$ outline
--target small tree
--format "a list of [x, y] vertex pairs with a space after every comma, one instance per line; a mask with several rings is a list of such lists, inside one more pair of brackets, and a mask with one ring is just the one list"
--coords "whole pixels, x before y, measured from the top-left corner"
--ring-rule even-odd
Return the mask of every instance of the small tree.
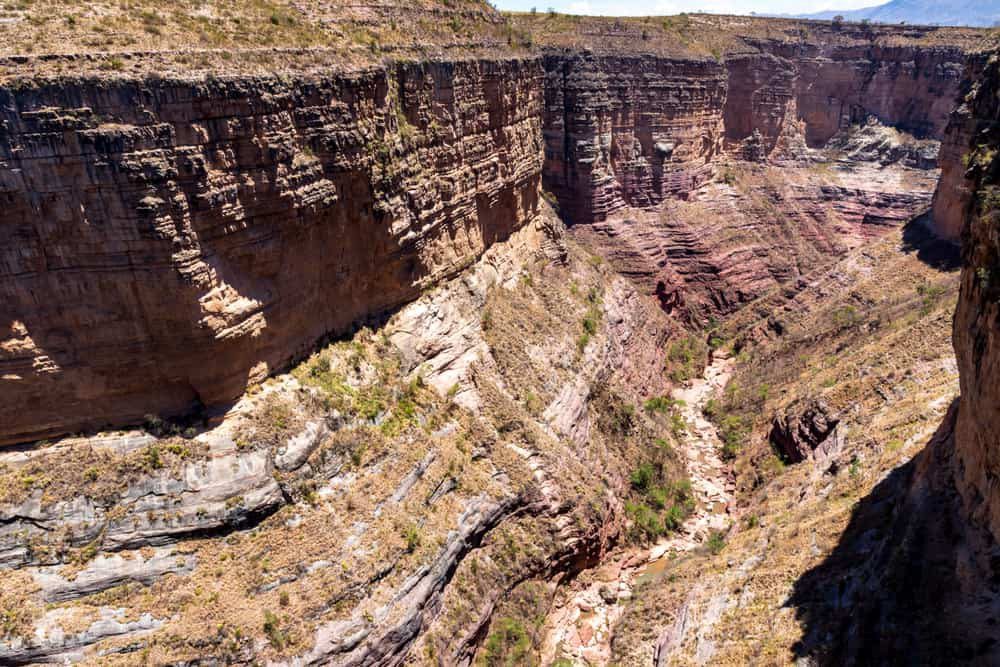
[[832, 22], [835, 29], [840, 29], [844, 21], [844, 15], [835, 15]]

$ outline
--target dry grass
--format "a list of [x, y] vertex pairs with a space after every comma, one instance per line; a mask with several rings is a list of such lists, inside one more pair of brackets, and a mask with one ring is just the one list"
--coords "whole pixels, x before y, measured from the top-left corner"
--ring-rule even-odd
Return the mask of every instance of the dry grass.
[[893, 46], [910, 44], [984, 48], [992, 33], [982, 29], [846, 24], [837, 28], [831, 22], [702, 14], [683, 14], [671, 16], [622, 17], [593, 17], [544, 12], [531, 13], [511, 13], [514, 23], [532, 34], [537, 45], [544, 47], [588, 47], [601, 54], [616, 55], [648, 52], [665, 55], [706, 57], [721, 59], [727, 55], [756, 50], [755, 41], [766, 40], [793, 45], [821, 41], [827, 44], [850, 46], [869, 44]]
[[[460, 566], [447, 590], [437, 629], [418, 651], [444, 649], [450, 639], [467, 630], [491, 599], [545, 574], [553, 556], [573, 554], [572, 540], [611, 540], [602, 530], [636, 462], [651, 453], [657, 438], [671, 438], [668, 423], [638, 409], [641, 398], [606, 368], [599, 379], [587, 376], [604, 363], [611, 323], [603, 314], [607, 268], [591, 262], [587, 252], [574, 247], [569, 266], [535, 261], [512, 289], [498, 288], [489, 297], [494, 326], [485, 333], [494, 352], [476, 368], [474, 382], [484, 404], [481, 412], [468, 412], [423, 384], [420, 367], [407, 374], [396, 350], [382, 333], [366, 330], [324, 348], [286, 376], [269, 380], [242, 403], [228, 426], [238, 447], [278, 448], [309, 419], [338, 413], [340, 426], [295, 473], [274, 473], [292, 502], [248, 530], [183, 540], [175, 547], [177, 555], [194, 554], [198, 564], [189, 575], [167, 575], [149, 586], [129, 584], [52, 607], [65, 610], [65, 627], [84, 628], [107, 606], [120, 607], [128, 620], [147, 612], [164, 621], [163, 628], [146, 636], [141, 652], [90, 657], [101, 664], [162, 664], [212, 655], [228, 661], [245, 658], [254, 641], [265, 640], [255, 657], [261, 661], [299, 654], [311, 647], [317, 626], [337, 619], [374, 617], [410, 575], [435, 559], [472, 498], [515, 499], [533, 509], [504, 521]], [[580, 374], [595, 386], [589, 441], [583, 449], [552, 432], [540, 414], [559, 389]], [[121, 458], [95, 458], [114, 488], [89, 487], [74, 470], [45, 486], [53, 494], [76, 486], [79, 493], [114, 495], [128, 482], [124, 460], [137, 467], [148, 455], [141, 450]], [[27, 615], [13, 620], [21, 632], [45, 609], [40, 597], [29, 592], [17, 605]], [[47, 469], [57, 470], [98, 454], [76, 447], [45, 461]], [[424, 463], [427, 467], [401, 501], [393, 499], [403, 480]], [[589, 328], [593, 332], [584, 359], [576, 356], [577, 336]], [[201, 459], [214, 453], [194, 451], [164, 466]], [[670, 476], [683, 475], [676, 455], [664, 460]], [[102, 641], [101, 649], [126, 646], [133, 638]], [[5, 484], [17, 486], [19, 471], [8, 470]], [[82, 563], [66, 564], [61, 573], [72, 577]], [[3, 574], [3, 589], [24, 572]], [[445, 481], [453, 490], [429, 502]], [[554, 522], [549, 507], [559, 507], [560, 521]], [[555, 374], [552, 358], [566, 361]], [[516, 615], [521, 606], [513, 604], [504, 614]], [[622, 421], [632, 405], [630, 424]]]
[[[90, 73], [111, 76], [154, 72], [159, 75], [184, 74], [200, 70], [247, 74], [283, 69], [306, 70], [354, 68], [379, 61], [382, 57], [419, 58], [446, 53], [450, 56], [516, 52], [525, 46], [525, 37], [482, 0], [424, 0], [414, 3], [378, 1], [360, 5], [334, 0], [307, 3], [290, 0], [190, 0], [166, 5], [145, 0], [101, 0], [91, 3], [74, 3], [61, 0], [19, 0], [0, 5], [0, 76], [23, 76], [33, 73], [72, 75]], [[69, 57], [41, 60], [31, 56], [55, 53]], [[19, 60], [4, 60], [4, 56], [18, 56]]]
[[176, 437], [168, 437], [134, 451], [124, 454], [83, 443], [79, 446], [50, 448], [33, 456], [24, 464], [0, 464], [0, 505], [15, 505], [39, 494], [42, 506], [47, 506], [82, 495], [103, 503], [113, 503], [129, 485], [144, 476], [155, 474], [177, 474], [187, 462], [205, 455], [205, 447], [197, 441]]
[[32, 600], [33, 595], [38, 589], [31, 576], [26, 572], [11, 572], [5, 574], [4, 584], [0, 589], [0, 640], [8, 640], [21, 637], [26, 638], [32, 634], [34, 621], [41, 615], [41, 610]]

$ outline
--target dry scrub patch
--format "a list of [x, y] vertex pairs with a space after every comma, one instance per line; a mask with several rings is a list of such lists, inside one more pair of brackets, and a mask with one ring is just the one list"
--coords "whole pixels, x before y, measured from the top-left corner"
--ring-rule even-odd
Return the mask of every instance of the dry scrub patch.
[[[521, 52], [529, 37], [480, 0], [423, 1], [415, 3], [378, 2], [367, 5], [348, 4], [338, 0], [304, 3], [285, 0], [203, 0], [166, 5], [140, 0], [108, 0], [76, 4], [53, 0], [20, 0], [0, 6], [0, 78], [37, 74], [77, 76], [84, 72], [111, 77], [140, 73], [183, 74], [200, 71], [249, 74], [289, 69], [300, 71], [356, 68], [378, 62], [384, 57], [422, 58], [434, 52], [461, 56]], [[59, 57], [41, 59], [33, 56], [59, 53]]]

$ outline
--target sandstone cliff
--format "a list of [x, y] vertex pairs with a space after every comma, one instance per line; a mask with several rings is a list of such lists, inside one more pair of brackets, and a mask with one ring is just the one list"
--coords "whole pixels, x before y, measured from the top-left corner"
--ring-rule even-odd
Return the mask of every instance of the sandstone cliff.
[[[953, 181], [942, 181], [941, 189], [962, 187], [958, 194], [950, 193], [954, 204], [943, 209], [948, 229], [961, 229], [963, 268], [960, 294], [954, 321], [954, 341], [961, 377], [961, 394], [954, 436], [956, 459], [956, 480], [972, 520], [989, 528], [995, 538], [1000, 540], [1000, 499], [995, 482], [1000, 470], [1000, 347], [996, 339], [1000, 314], [1000, 246], [997, 235], [997, 224], [1000, 219], [1000, 163], [997, 159], [997, 147], [1000, 143], [996, 125], [1000, 108], [997, 93], [1000, 88], [1000, 67], [994, 54], [977, 74], [963, 107], [955, 117], [955, 136], [966, 139], [965, 151], [953, 150], [950, 157], [962, 160], [951, 165], [946, 174], [964, 174], [959, 186]], [[939, 195], [940, 204], [947, 193]]]
[[541, 68], [535, 59], [389, 65], [349, 75], [168, 80], [150, 76], [34, 81], [0, 88], [0, 199], [4, 201], [0, 287], [2, 306], [0, 444], [137, 420], [148, 414], [174, 414], [234, 400], [251, 384], [309, 352], [318, 340], [419, 296], [421, 290], [471, 264], [490, 244], [503, 239], [535, 216], [542, 158], [540, 140]]
[[[996, 64], [946, 134], [943, 130], [975, 32], [719, 17], [608, 20], [551, 16], [504, 18], [478, 2], [276, 2], [233, 7], [208, 0], [196, 18], [158, 8], [104, 7], [50, 17], [63, 3], [35, 0], [1, 15], [0, 134], [0, 445], [146, 420], [139, 428], [0, 449], [0, 661], [330, 664], [529, 664], [536, 654], [632, 663], [769, 661], [988, 656], [992, 598], [962, 606], [987, 584], [955, 566], [988, 561], [953, 510], [949, 443], [956, 442], [958, 486], [973, 517], [997, 531], [1000, 503], [993, 497], [995, 365], [991, 352], [998, 261], [993, 226]], [[968, 184], [949, 209], [969, 212], [962, 305], [954, 323], [964, 396], [926, 456], [882, 482], [926, 443], [950, 403], [957, 375], [948, 343], [955, 265], [914, 216], [927, 209], [936, 175], [936, 141], [945, 135], [945, 177]], [[956, 614], [945, 624], [924, 618], [943, 581]], [[557, 198], [570, 233], [540, 197], [543, 183]], [[64, 40], [66, 53], [33, 55], [51, 35]], [[715, 376], [683, 391], [710, 358]], [[92, 56], [94, 33], [107, 34], [107, 52]], [[685, 557], [643, 562], [680, 547]], [[529, 28], [542, 48], [525, 53]], [[885, 494], [897, 509], [887, 530]], [[937, 653], [940, 637], [961, 639]]]
[[669, 196], [683, 195], [712, 176], [712, 159], [727, 149], [745, 156], [752, 141], [754, 159], [803, 157], [806, 147], [822, 147], [835, 135], [872, 117], [920, 137], [941, 138], [961, 82], [966, 54], [960, 43], [948, 46], [915, 44], [889, 46], [876, 38], [849, 44], [827, 43], [824, 35], [811, 35], [799, 42], [746, 38], [729, 54], [704, 57], [649, 54], [641, 40], [625, 48], [628, 55], [547, 49], [545, 58], [546, 82], [544, 127], [546, 150], [544, 185], [559, 199], [561, 210], [573, 224], [599, 221], [626, 207], [653, 207]]
[[[0, 445], [225, 405], [253, 384], [308, 352], [317, 341], [396, 308], [444, 277], [453, 275], [535, 215], [540, 180], [556, 194], [567, 221], [594, 222], [630, 208], [654, 208], [669, 197], [688, 198], [716, 174], [719, 156], [792, 159], [870, 114], [919, 135], [938, 136], [958, 80], [959, 62], [977, 34], [959, 30], [897, 29], [833, 32], [822, 24], [685, 17], [686, 26], [662, 25], [650, 40], [638, 23], [599, 22], [600, 49], [563, 44], [544, 18], [502, 17], [477, 3], [464, 3], [443, 35], [441, 8], [430, 2], [406, 9], [416, 28], [400, 31], [393, 2], [348, 7], [334, 4], [277, 4], [270, 13], [249, 7], [232, 17], [204, 19], [196, 29], [177, 13], [85, 12], [40, 31], [42, 6], [14, 10], [0, 32], [11, 37], [0, 66], [0, 195], [3, 199], [0, 329]], [[663, 260], [664, 249], [696, 230], [641, 232], [644, 280], [664, 305], [677, 301], [687, 268]], [[766, 261], [741, 285], [709, 286], [694, 300], [722, 313], [799, 274], [798, 269]], [[863, 222], [905, 219], [924, 199], [899, 199], [878, 191], [808, 193], [805, 198], [846, 199], [844, 218]], [[91, 58], [89, 30], [101, 31], [117, 16], [122, 42]], [[823, 256], [844, 246], [819, 228], [808, 232]], [[188, 53], [182, 40], [195, 33], [200, 46], [241, 48], [236, 60], [214, 49]], [[59, 36], [70, 55], [28, 55]], [[521, 55], [529, 30], [540, 37], [543, 56]], [[690, 30], [695, 41], [671, 52], [660, 44]], [[701, 262], [717, 273], [733, 272], [729, 257]], [[419, 57], [418, 63], [383, 61], [383, 52]], [[255, 26], [263, 41], [253, 44], [246, 27]]]

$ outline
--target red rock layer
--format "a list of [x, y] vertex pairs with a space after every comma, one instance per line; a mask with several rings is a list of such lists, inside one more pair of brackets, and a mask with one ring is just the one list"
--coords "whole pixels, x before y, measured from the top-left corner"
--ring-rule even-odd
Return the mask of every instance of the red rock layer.
[[199, 404], [216, 406], [238, 397], [248, 385], [310, 350], [315, 341], [417, 296], [423, 287], [457, 272], [535, 215], [542, 160], [540, 133], [542, 71], [537, 59], [398, 65], [355, 74], [297, 79], [276, 76], [178, 81], [141, 79], [33, 82], [18, 88], [0, 88], [0, 419], [0, 444], [138, 420], [148, 413], [176, 414]]
[[772, 289], [805, 276], [869, 239], [904, 223], [927, 209], [930, 202], [935, 172], [906, 171], [911, 182], [894, 177], [902, 168], [883, 169], [877, 164], [859, 165], [849, 171], [818, 174], [811, 168], [744, 167], [733, 186], [714, 182], [688, 192], [688, 201], [667, 201], [656, 211], [626, 210], [589, 225], [576, 225], [571, 233], [585, 238], [612, 262], [616, 270], [632, 279], [643, 292], [655, 296], [663, 309], [688, 321], [704, 323], [710, 318], [726, 315]]

